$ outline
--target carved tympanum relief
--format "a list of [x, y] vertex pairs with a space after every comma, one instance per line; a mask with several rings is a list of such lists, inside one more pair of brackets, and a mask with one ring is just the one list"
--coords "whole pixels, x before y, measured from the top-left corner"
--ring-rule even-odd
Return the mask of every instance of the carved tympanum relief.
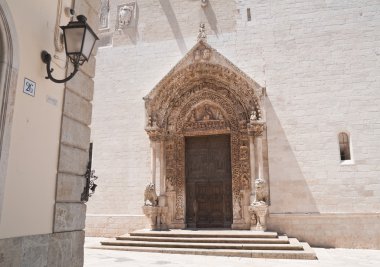
[[168, 197], [168, 213], [165, 218], [169, 227], [186, 227], [185, 148], [185, 137], [190, 136], [224, 134], [230, 135], [232, 185], [233, 228], [250, 229], [244, 222], [250, 220], [248, 212], [244, 212], [250, 203], [243, 203], [242, 191], [251, 190], [251, 178], [250, 154], [248, 142], [249, 128], [252, 132], [260, 129], [255, 126], [258, 122], [263, 123], [261, 102], [263, 97], [263, 91], [261, 87], [201, 39], [195, 46], [160, 82], [145, 98], [147, 119], [146, 130], [151, 140], [164, 142], [166, 164], [164, 166], [166, 193]]
[[230, 125], [224, 119], [223, 113], [221, 109], [208, 103], [197, 106], [191, 111], [188, 116], [184, 125], [184, 131], [188, 131], [208, 129], [225, 129]]

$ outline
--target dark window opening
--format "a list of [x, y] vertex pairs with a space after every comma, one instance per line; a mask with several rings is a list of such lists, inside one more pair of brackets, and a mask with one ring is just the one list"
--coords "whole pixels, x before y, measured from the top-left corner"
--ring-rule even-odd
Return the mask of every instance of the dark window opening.
[[251, 13], [250, 8], [247, 8], [247, 21], [251, 21]]
[[349, 137], [347, 133], [339, 133], [339, 140], [340, 156], [342, 161], [349, 160], [351, 159], [350, 150]]

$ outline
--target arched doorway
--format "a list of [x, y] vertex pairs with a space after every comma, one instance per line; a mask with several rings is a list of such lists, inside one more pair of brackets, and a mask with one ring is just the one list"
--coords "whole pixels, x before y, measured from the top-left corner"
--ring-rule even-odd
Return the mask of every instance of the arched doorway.
[[18, 69], [18, 51], [16, 31], [9, 8], [5, 0], [0, 0], [0, 216], [1, 218], [1, 213], [4, 194], [4, 187], [9, 149], [10, 139], [10, 135], [15, 94], [16, 90], [16, 81]]
[[[224, 57], [201, 39], [189, 52], [145, 98], [147, 121], [146, 130], [151, 140], [152, 154], [152, 182], [159, 193], [159, 208], [154, 210], [145, 208], [144, 212], [152, 219], [152, 225], [158, 223], [171, 228], [200, 227], [231, 227], [235, 229], [250, 229], [250, 218], [248, 208], [256, 174], [262, 173], [262, 164], [255, 166], [253, 153], [259, 153], [262, 162], [262, 151], [250, 151], [252, 137], [261, 135], [266, 127], [262, 109], [263, 89]], [[160, 222], [155, 218], [159, 212]]]

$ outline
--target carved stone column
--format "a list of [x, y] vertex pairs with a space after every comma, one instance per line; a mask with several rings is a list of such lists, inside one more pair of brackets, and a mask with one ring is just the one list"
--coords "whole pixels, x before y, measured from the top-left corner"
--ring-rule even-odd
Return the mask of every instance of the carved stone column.
[[160, 190], [159, 195], [165, 195], [166, 191], [166, 167], [165, 142], [163, 138], [160, 141], [160, 154], [159, 158], [160, 166]]
[[263, 163], [262, 137], [265, 127], [265, 123], [261, 121], [253, 121], [248, 124], [249, 143], [250, 149], [250, 157], [251, 179], [251, 184], [252, 192], [254, 192], [255, 185], [255, 180], [259, 179], [263, 179], [263, 170], [264, 172]]
[[[251, 220], [251, 230], [257, 230], [266, 231], [266, 218], [268, 211], [268, 206], [267, 202], [268, 198], [267, 184], [264, 179], [263, 155], [262, 144], [262, 137], [265, 127], [265, 123], [258, 121], [251, 121], [248, 127], [248, 132], [250, 136], [250, 143], [251, 155], [254, 153], [254, 162], [251, 158], [251, 178], [254, 183], [252, 186], [251, 203], [249, 209]], [[254, 137], [254, 145], [252, 140]], [[252, 171], [252, 166], [255, 168]]]
[[251, 181], [250, 179], [251, 185], [251, 191], [250, 204], [254, 199], [254, 187], [256, 174], [255, 173], [255, 152], [254, 137], [253, 133], [250, 133], [249, 138], [250, 159], [250, 171]]
[[166, 188], [166, 164], [165, 145], [165, 141], [163, 136], [161, 136], [161, 139], [156, 143], [159, 147], [159, 179], [159, 189], [158, 204], [161, 208], [161, 229], [167, 229], [168, 215], [167, 201]]
[[[160, 190], [160, 180], [157, 180], [157, 174], [158, 170], [157, 165], [162, 168], [161, 165], [162, 161], [160, 158], [160, 151], [162, 151], [162, 149], [160, 149], [161, 144], [160, 139], [161, 141], [161, 133], [160, 129], [156, 126], [152, 126], [154, 127], [148, 127], [144, 130], [146, 130], [148, 134], [150, 139], [151, 159], [151, 183], [155, 185], [155, 187], [156, 191]], [[158, 173], [161, 174], [161, 171]]]
[[262, 132], [260, 133], [258, 133], [255, 138], [255, 147], [256, 165], [256, 180], [259, 179], [263, 179], [263, 159], [262, 140]]
[[[146, 128], [146, 130], [150, 138], [151, 158], [151, 184], [147, 186], [144, 195], [144, 202], [143, 211], [145, 215], [149, 218], [150, 222], [150, 228], [153, 230], [160, 230], [167, 229], [168, 212], [168, 208], [166, 207], [165, 180], [165, 170], [166, 166], [165, 161], [165, 143], [162, 135], [160, 129], [156, 126], [151, 126]], [[147, 198], [151, 204], [151, 205], [145, 203]], [[158, 197], [156, 192], [159, 192]]]
[[156, 155], [157, 157], [156, 148], [156, 142], [154, 140], [150, 140], [151, 159], [151, 183], [155, 185], [156, 185]]

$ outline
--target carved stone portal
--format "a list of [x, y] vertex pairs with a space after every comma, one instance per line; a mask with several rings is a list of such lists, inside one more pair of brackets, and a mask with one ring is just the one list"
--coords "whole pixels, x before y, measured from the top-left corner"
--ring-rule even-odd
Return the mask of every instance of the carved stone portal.
[[[163, 185], [160, 190], [159, 197], [166, 196], [165, 211], [160, 213], [161, 218], [165, 218], [165, 224], [170, 228], [187, 228], [186, 213], [186, 207], [194, 209], [193, 204], [186, 205], [185, 144], [185, 137], [225, 134], [230, 136], [232, 198], [230, 202], [233, 210], [232, 229], [251, 229], [251, 220], [249, 210], [249, 194], [253, 189], [252, 181], [256, 179], [252, 174], [261, 173], [254, 170], [255, 166], [252, 166], [250, 146], [248, 142], [249, 136], [257, 131], [265, 130], [265, 127], [256, 127], [256, 125], [265, 125], [265, 121], [262, 103], [264, 96], [264, 90], [255, 82], [241, 71], [229, 61], [201, 39], [188, 53], [159, 83], [144, 99], [146, 108], [146, 130], [152, 143], [152, 161], [160, 161], [159, 170], [155, 170], [156, 164], [152, 164], [152, 183]], [[152, 219], [157, 212], [144, 207], [146, 213]], [[255, 153], [263, 153], [257, 148]]]

